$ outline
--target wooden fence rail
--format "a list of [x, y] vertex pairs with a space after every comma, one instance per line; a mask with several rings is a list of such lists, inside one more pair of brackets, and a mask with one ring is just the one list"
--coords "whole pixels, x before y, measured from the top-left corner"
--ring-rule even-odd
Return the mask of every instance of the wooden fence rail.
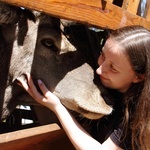
[[104, 28], [115, 29], [124, 26], [130, 25], [134, 25], [136, 24], [141, 25], [148, 29], [150, 29], [150, 12], [149, 8], [150, 4], [149, 0], [147, 0], [146, 6], [144, 14], [144, 18], [137, 15], [138, 7], [139, 9], [140, 0], [124, 0], [122, 5], [121, 7], [113, 4], [113, 0], [54, 0], [4, 0], [0, 0], [0, 1], [9, 3], [15, 5], [44, 12], [57, 17], [68, 19], [84, 23], [90, 25], [99, 27]]
[[26, 149], [33, 150], [50, 150], [59, 150], [64, 149], [75, 150], [75, 149], [69, 140], [63, 129], [62, 129], [56, 124], [49, 124], [51, 125], [46, 125], [32, 128], [28, 129], [21, 130], [7, 133], [3, 134], [0, 135], [0, 149], [3, 150], [28, 150]]

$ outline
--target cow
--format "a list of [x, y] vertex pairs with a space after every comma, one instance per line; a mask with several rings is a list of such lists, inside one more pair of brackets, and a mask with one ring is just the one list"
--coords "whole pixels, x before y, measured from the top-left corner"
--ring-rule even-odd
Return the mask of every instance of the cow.
[[[31, 73], [31, 74], [36, 85], [38, 79], [42, 79], [50, 91], [51, 91], [60, 98], [61, 102], [70, 110], [74, 111], [89, 119], [98, 119], [113, 112], [112, 99], [113, 99], [106, 89], [101, 84], [98, 77], [95, 72], [97, 59], [99, 54], [97, 50], [91, 52], [89, 47], [85, 44], [78, 40], [79, 37], [72, 36], [71, 28], [77, 27], [79, 23], [73, 23], [66, 20], [57, 18], [41, 12], [30, 10], [20, 7], [10, 5], [0, 2], [0, 90], [0, 113], [1, 121], [7, 118], [18, 105], [38, 105], [26, 91], [17, 84], [16, 80], [18, 77], [26, 80], [25, 73]], [[77, 29], [74, 33], [78, 33]]]

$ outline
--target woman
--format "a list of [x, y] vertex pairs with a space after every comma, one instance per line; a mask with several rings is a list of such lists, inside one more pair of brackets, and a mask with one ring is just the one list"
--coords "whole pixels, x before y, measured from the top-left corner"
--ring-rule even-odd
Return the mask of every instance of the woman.
[[28, 85], [20, 79], [18, 79], [20, 85], [38, 102], [52, 110], [56, 114], [66, 133], [76, 149], [81, 150], [97, 150], [101, 149], [105, 150], [132, 149], [146, 150], [150, 149], [149, 141], [150, 141], [150, 80], [150, 32], [142, 27], [140, 26], [129, 26], [116, 30], [111, 33], [106, 41], [98, 60], [99, 67], [97, 70], [97, 74], [98, 74], [103, 85], [109, 89], [114, 90], [118, 92], [119, 97], [115, 103], [121, 104], [120, 108], [120, 112], [118, 123], [113, 127], [112, 131], [107, 139], [102, 143], [98, 142], [81, 127], [73, 117], [61, 103], [59, 99], [53, 94], [49, 91], [41, 80], [38, 80], [38, 84], [43, 94], [42, 96], [37, 90], [34, 84], [30, 75], [28, 73], [27, 77]]

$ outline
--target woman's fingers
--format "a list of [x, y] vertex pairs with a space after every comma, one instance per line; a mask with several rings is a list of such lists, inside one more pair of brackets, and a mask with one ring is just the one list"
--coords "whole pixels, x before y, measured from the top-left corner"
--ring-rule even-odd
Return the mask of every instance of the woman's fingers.
[[32, 88], [32, 92], [36, 94], [40, 92], [37, 91], [37, 89], [34, 84], [32, 78], [30, 74], [26, 74], [28, 85], [31, 90]]
[[29, 87], [30, 88], [32, 92], [33, 98], [35, 98], [35, 100], [36, 100], [40, 103], [42, 102], [40, 101], [45, 101], [45, 100], [44, 96], [40, 94], [40, 93], [37, 89], [32, 79], [31, 74], [27, 74], [27, 78]]
[[39, 99], [43, 99], [43, 97], [38, 91], [33, 82], [32, 78], [30, 74], [26, 74], [27, 80], [27, 84], [22, 78], [18, 78], [16, 79], [20, 82], [18, 84], [22, 86], [31, 96], [37, 100]]
[[43, 82], [39, 79], [38, 82], [38, 84], [45, 98], [49, 97], [49, 95], [50, 97], [52, 93], [50, 92]]
[[17, 84], [23, 87], [25, 90], [26, 91], [32, 96], [33, 96], [31, 91], [27, 83], [21, 78], [17, 78], [18, 83]]
[[44, 96], [43, 102], [46, 102], [45, 105], [46, 106], [52, 110], [53, 112], [55, 110], [56, 106], [59, 106], [57, 105], [61, 104], [59, 98], [56, 96], [51, 92], [49, 90], [41, 80], [38, 80], [38, 84]]
[[27, 83], [21, 78], [17, 78], [18, 82], [19, 80], [18, 84], [22, 86], [37, 102], [43, 105], [44, 105], [54, 111], [57, 105], [58, 106], [60, 103], [61, 105], [59, 98], [49, 91], [47, 87], [45, 85], [41, 80], [38, 80], [38, 85], [41, 90], [42, 94], [39, 92], [34, 84], [34, 83], [30, 74], [26, 74], [27, 82]]
[[51, 92], [49, 90], [41, 80], [39, 78], [38, 83], [38, 84], [45, 98], [45, 99], [49, 100], [47, 99], [54, 101], [59, 101], [59, 98], [56, 96]]

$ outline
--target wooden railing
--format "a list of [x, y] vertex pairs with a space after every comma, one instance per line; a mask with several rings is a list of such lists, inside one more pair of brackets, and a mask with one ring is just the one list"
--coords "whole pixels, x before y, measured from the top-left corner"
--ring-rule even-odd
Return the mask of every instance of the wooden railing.
[[75, 150], [75, 149], [69, 140], [63, 129], [62, 129], [56, 124], [51, 124], [49, 125], [45, 125], [28, 129], [21, 130], [7, 133], [3, 134], [0, 135], [0, 149], [3, 150], [36, 150], [59, 150], [63, 149], [63, 150], [67, 149], [71, 150]]
[[[150, 29], [150, 0], [147, 0], [146, 5], [146, 7], [144, 11], [144, 16], [140, 17], [142, 16], [137, 15], [139, 12], [139, 8], [140, 0], [123, 0], [122, 5], [117, 7], [117, 2], [115, 2], [116, 4], [114, 4], [113, 0], [0, 0], [1, 1], [9, 3], [15, 5], [20, 6], [31, 9], [37, 10], [43, 12], [45, 12], [51, 15], [58, 17], [72, 20], [87, 24], [91, 26], [95, 26], [103, 28], [115, 29], [124, 26], [131, 25], [135, 25], [135, 24], [144, 26], [145, 28]], [[122, 0], [118, 0], [119, 3]]]

